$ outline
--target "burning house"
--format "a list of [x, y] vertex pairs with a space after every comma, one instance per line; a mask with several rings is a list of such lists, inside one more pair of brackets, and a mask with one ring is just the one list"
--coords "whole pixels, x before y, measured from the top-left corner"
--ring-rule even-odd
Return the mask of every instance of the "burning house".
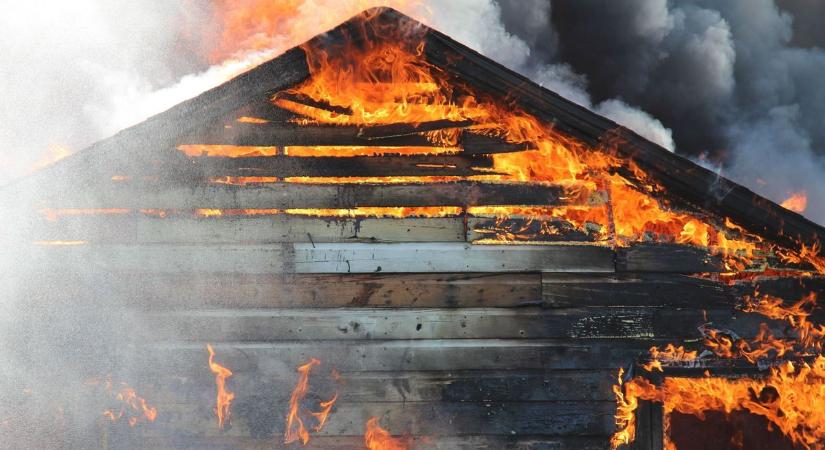
[[[723, 449], [825, 448], [825, 422], [816, 406], [825, 398], [825, 360], [819, 359], [825, 328], [817, 324], [816, 295], [822, 287], [825, 262], [818, 254], [823, 228], [539, 86], [392, 9], [371, 9], [334, 29], [218, 87], [97, 144], [2, 190], [0, 203], [18, 221], [5, 237], [11, 256], [3, 274], [26, 305], [21, 338], [27, 375], [8, 375], [5, 404], [30, 412], [30, 417], [0, 415], [0, 431], [15, 448], [108, 448], [195, 449], [263, 448], [374, 449]], [[55, 376], [56, 359], [80, 375], [48, 389], [27, 385], [33, 373]], [[29, 350], [42, 340], [59, 341], [61, 351], [44, 355]]]

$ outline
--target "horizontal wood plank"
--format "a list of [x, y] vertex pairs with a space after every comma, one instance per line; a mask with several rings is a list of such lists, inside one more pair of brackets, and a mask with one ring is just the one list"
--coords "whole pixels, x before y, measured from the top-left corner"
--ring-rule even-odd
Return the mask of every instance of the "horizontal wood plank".
[[109, 208], [190, 210], [196, 208], [229, 209], [276, 209], [321, 208], [343, 209], [361, 207], [451, 206], [460, 207], [491, 205], [559, 205], [568, 203], [563, 188], [555, 186], [537, 186], [525, 184], [496, 184], [476, 182], [457, 182], [410, 184], [309, 184], [280, 182], [242, 186], [219, 184], [156, 184], [135, 182], [95, 184], [43, 199], [41, 206], [52, 208]]
[[[404, 403], [341, 403], [334, 406], [326, 424], [321, 431], [313, 433], [318, 436], [363, 436], [365, 422], [372, 417], [379, 417], [383, 425], [392, 432], [431, 436], [480, 435], [504, 436], [517, 435], [582, 436], [604, 436], [613, 429], [613, 415], [615, 407], [614, 402], [540, 402], [518, 403], [507, 402], [471, 403], [429, 403], [408, 402]], [[188, 405], [177, 407], [171, 405], [158, 413], [158, 419], [150, 426], [143, 427], [142, 432], [148, 436], [164, 436], [186, 434], [271, 437], [283, 436], [284, 422], [288, 405], [283, 403], [276, 405], [265, 405], [269, 410], [261, 414], [262, 405], [248, 405], [235, 404], [235, 421], [233, 427], [222, 432], [217, 429], [214, 417], [208, 404], [195, 411]]]
[[[610, 387], [615, 383], [616, 369], [586, 371], [574, 370], [492, 371], [485, 370], [438, 372], [385, 372], [341, 373], [341, 382], [336, 382], [326, 373], [313, 372], [310, 382], [314, 396], [325, 396], [327, 391], [339, 391], [339, 403], [368, 402], [469, 402], [505, 401], [516, 402], [543, 401], [611, 401], [615, 398]], [[194, 405], [214, 401], [214, 375], [205, 370], [201, 373], [186, 377], [162, 375], [141, 381], [136, 388], [157, 404], [187, 404]], [[235, 392], [237, 400], [244, 401], [264, 394], [275, 404], [288, 401], [292, 391], [284, 387], [297, 380], [296, 368], [272, 365], [257, 371], [236, 373], [228, 380], [227, 388]]]
[[155, 273], [73, 274], [65, 271], [43, 273], [26, 286], [24, 297], [52, 304], [70, 300], [74, 304], [122, 306], [143, 310], [196, 309], [222, 307], [237, 308], [274, 308], [405, 307], [442, 308], [481, 307], [511, 307], [536, 305], [541, 303], [541, 288], [540, 275], [536, 273], [488, 274], [471, 273], [405, 274], [359, 274], [337, 275], [318, 274], [296, 275], [274, 274], [240, 274], [200, 273], [195, 276]]
[[722, 272], [727, 270], [720, 258], [710, 255], [706, 249], [686, 245], [655, 243], [638, 243], [625, 247], [619, 248], [617, 252], [617, 272], [654, 272], [687, 273]]
[[[290, 244], [228, 245], [75, 245], [65, 246], [33, 245], [29, 252], [29, 267], [35, 272], [57, 268], [82, 272], [108, 272], [229, 273], [261, 274], [300, 273], [374, 273], [485, 272], [613, 272], [613, 251], [607, 247], [586, 245], [553, 245], [531, 246], [477, 245], [454, 243], [345, 244], [323, 243]], [[27, 263], [20, 261], [21, 268]]]
[[220, 157], [201, 157], [189, 158], [189, 162], [182, 177], [202, 178], [231, 176], [236, 177], [276, 177], [280, 178], [297, 177], [387, 177], [406, 176], [410, 177], [439, 176], [469, 176], [490, 174], [489, 170], [478, 170], [492, 168], [493, 163], [491, 158], [483, 156], [457, 155], [432, 155], [428, 156], [408, 155], [394, 155], [347, 157], [322, 156], [314, 157], [278, 156], [232, 158]]
[[92, 243], [134, 243], [145, 244], [190, 243], [218, 244], [223, 243], [277, 243], [288, 242], [311, 243], [380, 242], [461, 242], [465, 240], [464, 218], [458, 217], [430, 218], [359, 218], [315, 217], [281, 214], [197, 217], [192, 215], [158, 217], [131, 213], [119, 215], [83, 215], [59, 217], [55, 220], [35, 219], [28, 230], [28, 241], [84, 241]]
[[582, 307], [627, 306], [680, 307], [705, 308], [721, 305], [733, 306], [738, 297], [729, 286], [717, 281], [678, 274], [632, 273], [602, 274], [571, 274], [543, 273], [542, 278], [542, 288], [544, 305], [551, 307]]
[[[316, 358], [342, 372], [377, 371], [501, 370], [564, 369], [615, 369], [633, 362], [639, 354], [664, 341], [626, 339], [598, 340], [504, 340], [471, 339], [467, 340], [373, 341], [338, 341], [312, 342], [286, 341], [267, 343], [215, 343], [215, 349], [227, 366], [238, 373], [261, 370], [265, 367], [272, 365], [293, 369], [311, 358]], [[206, 367], [207, 353], [205, 343], [169, 343], [147, 346], [141, 354], [130, 355], [129, 366], [135, 375], [164, 373], [185, 376], [201, 373]]]
[[[654, 337], [653, 309], [648, 308], [556, 309], [551, 310], [487, 308], [455, 309], [380, 309], [349, 308], [329, 310], [309, 309], [227, 310], [178, 311], [138, 315], [139, 320], [147, 324], [147, 336], [135, 336], [141, 340], [202, 341], [250, 341], [269, 342], [283, 340], [369, 340], [468, 339], [629, 338]], [[667, 332], [667, 326], [663, 326], [662, 332]]]
[[[432, 439], [426, 435], [417, 437], [406, 434], [403, 430], [392, 431], [400, 436], [406, 435], [410, 436], [412, 448], [422, 450], [555, 450], [609, 450], [609, 437], [563, 437], [541, 436], [479, 436], [463, 435], [459, 437], [441, 436], [437, 439]], [[257, 439], [253, 438], [219, 436], [199, 437], [160, 437], [144, 436], [124, 430], [122, 437], [109, 436], [110, 442], [123, 447], [136, 450], [225, 450], [229, 448], [241, 448], [247, 450], [269, 450], [286, 448], [281, 436]], [[362, 436], [342, 437], [316, 437], [311, 438], [310, 442], [301, 448], [307, 450], [349, 450], [366, 448]]]

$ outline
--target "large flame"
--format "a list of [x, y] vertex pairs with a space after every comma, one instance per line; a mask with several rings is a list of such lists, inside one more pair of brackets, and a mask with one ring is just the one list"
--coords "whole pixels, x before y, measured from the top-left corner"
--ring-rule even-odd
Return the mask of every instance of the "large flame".
[[216, 393], [216, 405], [214, 409], [217, 419], [219, 428], [223, 429], [225, 425], [229, 422], [231, 411], [230, 407], [235, 395], [226, 389], [226, 380], [233, 375], [231, 370], [219, 364], [214, 361], [215, 353], [211, 345], [207, 343], [207, 349], [209, 353], [209, 359], [208, 361], [210, 369], [215, 375]]
[[[292, 443], [300, 440], [302, 444], [307, 444], [310, 439], [310, 434], [304, 423], [302, 403], [308, 392], [310, 372], [322, 363], [317, 359], [311, 358], [307, 363], [298, 367], [299, 378], [290, 398], [289, 405], [289, 409], [287, 414], [284, 440], [286, 444]], [[330, 400], [319, 402], [320, 411], [308, 411], [309, 415], [315, 419], [316, 423], [312, 428], [313, 431], [321, 431], [327, 420], [338, 397], [337, 392]], [[337, 378], [336, 372], [333, 372], [333, 377]]]

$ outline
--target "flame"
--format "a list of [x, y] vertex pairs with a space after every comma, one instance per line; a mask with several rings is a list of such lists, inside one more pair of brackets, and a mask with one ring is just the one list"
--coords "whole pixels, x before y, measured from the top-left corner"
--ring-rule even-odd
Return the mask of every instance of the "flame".
[[249, 52], [264, 52], [270, 54], [278, 54], [332, 28], [351, 17], [367, 9], [378, 6], [391, 6], [426, 22], [429, 14], [422, 0], [320, 0], [309, 2], [302, 0], [218, 0], [213, 3], [213, 11], [220, 28], [220, 36], [217, 44], [210, 52], [209, 58], [214, 64], [231, 57], [237, 58]]
[[[822, 355], [825, 326], [811, 322], [810, 317], [818, 297], [813, 292], [790, 304], [778, 297], [767, 295], [744, 296], [740, 308], [743, 312], [758, 314], [768, 319], [785, 322], [787, 326], [787, 337], [775, 337], [765, 322], [756, 337], [748, 341], [714, 329], [703, 328], [705, 348], [717, 357], [729, 359], [742, 358], [754, 364], [763, 359], [775, 360], [791, 355], [797, 358], [808, 355], [816, 358], [812, 364], [787, 362], [771, 369], [768, 377], [756, 379], [733, 379], [706, 377], [701, 379], [666, 377], [662, 385], [656, 386], [643, 377], [636, 377], [626, 383], [621, 377], [613, 389], [617, 404], [616, 420], [617, 430], [611, 441], [613, 448], [633, 442], [635, 434], [635, 414], [639, 399], [663, 403], [665, 414], [675, 411], [703, 418], [706, 411], [721, 411], [727, 413], [739, 409], [763, 416], [794, 442], [807, 449], [825, 449], [825, 415], [818, 410], [818, 404], [825, 399], [825, 359]], [[663, 371], [662, 364], [683, 361], [694, 361], [701, 357], [696, 352], [669, 344], [663, 352], [654, 347], [649, 351], [651, 359], [642, 369]]]
[[793, 193], [786, 199], [781, 203], [781, 206], [787, 209], [798, 213], [802, 213], [806, 210], [807, 206], [808, 200], [807, 192], [805, 190]]
[[215, 352], [210, 344], [207, 344], [207, 349], [209, 353], [209, 366], [211, 371], [215, 374], [216, 392], [216, 405], [214, 410], [218, 421], [218, 428], [223, 429], [225, 424], [229, 423], [230, 413], [230, 407], [235, 395], [226, 389], [226, 380], [233, 375], [232, 371], [227, 368], [222, 366], [214, 361]]
[[377, 417], [371, 417], [366, 423], [366, 429], [364, 437], [367, 449], [372, 450], [406, 450], [410, 449], [408, 440], [398, 438], [391, 436], [389, 432], [381, 427]]
[[224, 157], [235, 158], [248, 157], [275, 156], [279, 154], [279, 147], [254, 147], [226, 145], [193, 145], [187, 144], [176, 147], [179, 151], [191, 157], [201, 157], [205, 156], [214, 157]]
[[374, 147], [360, 146], [288, 146], [284, 148], [284, 154], [288, 156], [303, 157], [318, 157], [322, 156], [341, 157], [373, 156], [390, 155], [441, 155], [456, 154], [460, 152], [461, 148], [451, 147], [382, 147], [378, 146]]
[[754, 379], [743, 378], [731, 379], [710, 377], [698, 378], [685, 378], [667, 377], [658, 387], [640, 376], [622, 384], [616, 390], [620, 413], [617, 417], [617, 423], [622, 429], [613, 436], [612, 442], [613, 448], [633, 441], [635, 432], [635, 421], [632, 414], [641, 399], [662, 403], [666, 417], [674, 411], [704, 419], [706, 411], [719, 411], [727, 413], [737, 410], [743, 410], [763, 417], [795, 443], [806, 449], [819, 450], [825, 448], [825, 413], [820, 406], [825, 399], [825, 357], [819, 356], [810, 363], [794, 363], [789, 361], [771, 369], [766, 377]]
[[113, 400], [119, 403], [119, 407], [105, 410], [102, 415], [113, 422], [117, 422], [125, 418], [129, 425], [133, 427], [142, 422], [153, 422], [157, 417], [157, 409], [150, 406], [144, 398], [140, 397], [134, 389], [124, 382], [115, 383], [109, 375], [103, 380], [96, 378], [87, 380], [85, 384], [95, 386], [102, 385], [107, 393], [113, 396]]
[[[292, 393], [289, 403], [289, 409], [286, 420], [286, 426], [284, 440], [286, 444], [300, 440], [304, 445], [308, 443], [310, 439], [310, 433], [306, 428], [303, 420], [301, 416], [301, 403], [306, 396], [309, 389], [309, 376], [313, 368], [318, 366], [322, 363], [318, 359], [312, 358], [305, 364], [298, 367], [299, 379]], [[338, 397], [337, 392], [331, 399], [320, 403], [320, 411], [316, 412], [309, 412], [309, 415], [315, 418], [317, 424], [311, 428], [317, 432], [323, 428], [334, 405]]]

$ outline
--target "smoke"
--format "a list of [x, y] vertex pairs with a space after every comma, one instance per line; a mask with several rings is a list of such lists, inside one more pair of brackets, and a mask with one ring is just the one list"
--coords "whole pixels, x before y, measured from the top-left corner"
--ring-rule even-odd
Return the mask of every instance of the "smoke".
[[[825, 9], [822, 3], [799, 0], [737, 0], [722, 2], [703, 0], [630, 0], [623, 2], [584, 0], [569, 2], [543, 0], [551, 15], [544, 33], [545, 46], [538, 49], [534, 64], [567, 65], [554, 78], [572, 80], [574, 98], [588, 92], [597, 110], [635, 129], [645, 125], [632, 123], [633, 113], [621, 119], [607, 107], [615, 98], [658, 119], [671, 132], [679, 154], [713, 160], [723, 174], [778, 202], [793, 192], [807, 190], [810, 199], [807, 217], [825, 223], [825, 186], [822, 155], [825, 151], [825, 94], [822, 74], [825, 69], [825, 35], [819, 22]], [[532, 19], [519, 12], [521, 1], [501, 0], [503, 10], [517, 11], [503, 16], [506, 28], [530, 43], [537, 37]], [[559, 82], [547, 86], [559, 89]]]

